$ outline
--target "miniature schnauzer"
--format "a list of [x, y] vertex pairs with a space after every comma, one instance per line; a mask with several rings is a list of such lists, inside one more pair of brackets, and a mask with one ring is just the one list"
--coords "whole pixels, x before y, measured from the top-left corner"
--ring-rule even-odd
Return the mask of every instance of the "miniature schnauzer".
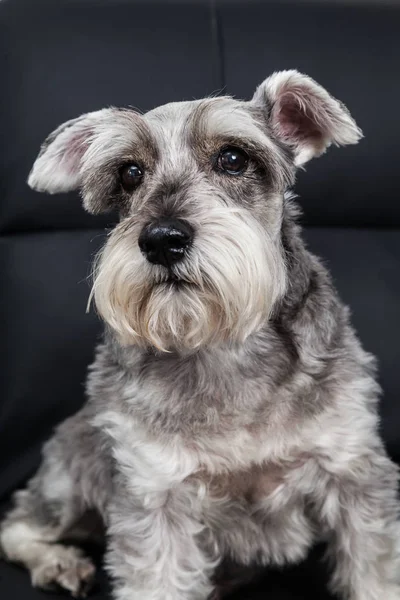
[[143, 115], [131, 109], [105, 108], [60, 125], [45, 141], [27, 182], [33, 189], [54, 193], [80, 189], [84, 206], [91, 214], [116, 208], [121, 216], [95, 263], [92, 297], [105, 324], [105, 334], [89, 372], [86, 406], [59, 426], [44, 449], [42, 466], [24, 490], [15, 494], [15, 504], [1, 526], [1, 544], [6, 558], [29, 568], [34, 586], [66, 588], [76, 597], [86, 594], [94, 575], [94, 566], [79, 548], [61, 542], [93, 535], [91, 512], [100, 515], [107, 534], [106, 566], [114, 582], [113, 597], [117, 600], [204, 600], [221, 596], [215, 576], [225, 559], [241, 565], [282, 565], [303, 560], [314, 543], [324, 540], [332, 566], [331, 589], [343, 600], [400, 600], [398, 561], [398, 469], [387, 456], [378, 431], [378, 394], [374, 358], [362, 348], [325, 267], [304, 245], [291, 189], [297, 169], [332, 145], [356, 144], [363, 135], [345, 107], [312, 79], [295, 71], [283, 71], [266, 78], [249, 102], [223, 97], [167, 104]]

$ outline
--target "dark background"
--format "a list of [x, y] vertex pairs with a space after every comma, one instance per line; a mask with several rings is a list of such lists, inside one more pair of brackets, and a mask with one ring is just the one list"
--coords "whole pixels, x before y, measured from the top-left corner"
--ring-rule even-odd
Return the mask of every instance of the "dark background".
[[[110, 217], [96, 218], [83, 213], [77, 194], [48, 196], [29, 191], [25, 180], [42, 141], [60, 122], [108, 105], [132, 105], [144, 111], [168, 101], [199, 98], [212, 93], [224, 93], [250, 98], [257, 84], [276, 69], [295, 68], [308, 73], [346, 103], [367, 137], [358, 146], [332, 150], [299, 173], [297, 188], [304, 211], [305, 234], [312, 250], [325, 258], [344, 300], [352, 307], [353, 321], [366, 348], [379, 357], [382, 388], [382, 431], [391, 456], [400, 460], [400, 386], [398, 341], [400, 332], [400, 203], [399, 196], [400, 6], [395, 2], [376, 5], [371, 2], [280, 2], [233, 0], [198, 1], [72, 0], [4, 0], [0, 2], [0, 320], [0, 500], [5, 501], [13, 489], [22, 484], [38, 465], [41, 445], [56, 423], [78, 409], [84, 400], [84, 378], [101, 327], [94, 314], [84, 314], [90, 286], [86, 280], [93, 255], [102, 243]], [[257, 588], [241, 593], [238, 598], [281, 600], [324, 598], [325, 570], [311, 561], [303, 567], [271, 575]], [[0, 565], [0, 597], [37, 600], [47, 597], [30, 589], [27, 575], [13, 566]], [[104, 587], [95, 598], [104, 598]]]

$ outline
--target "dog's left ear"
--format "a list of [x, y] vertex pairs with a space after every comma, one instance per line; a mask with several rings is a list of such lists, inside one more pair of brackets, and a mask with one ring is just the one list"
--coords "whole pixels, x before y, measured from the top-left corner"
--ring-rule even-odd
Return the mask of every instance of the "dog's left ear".
[[251, 102], [256, 105], [265, 109], [269, 123], [275, 135], [284, 143], [290, 146], [294, 152], [296, 166], [302, 165], [315, 156], [321, 155], [331, 144], [340, 145], [355, 144], [361, 139], [363, 134], [345, 106], [331, 95], [311, 78], [296, 71], [287, 71], [277, 72], [265, 80], [256, 90]]

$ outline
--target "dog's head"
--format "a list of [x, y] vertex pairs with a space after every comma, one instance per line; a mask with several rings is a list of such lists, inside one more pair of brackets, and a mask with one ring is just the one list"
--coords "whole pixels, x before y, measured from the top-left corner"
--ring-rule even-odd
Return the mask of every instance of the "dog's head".
[[281, 230], [284, 192], [293, 184], [296, 167], [323, 153], [330, 144], [352, 144], [359, 140], [361, 133], [345, 107], [311, 79], [294, 71], [274, 73], [260, 85], [249, 103], [224, 97], [164, 105], [142, 116], [133, 110], [110, 108], [84, 115], [61, 126], [46, 139], [29, 177], [29, 185], [37, 190], [53, 193], [81, 189], [85, 209], [94, 213], [116, 208], [122, 216], [96, 262], [93, 292], [98, 311], [123, 343], [149, 345], [165, 351], [173, 349], [188, 350], [225, 341], [242, 341], [266, 321], [285, 292], [287, 284], [284, 255], [281, 246]]

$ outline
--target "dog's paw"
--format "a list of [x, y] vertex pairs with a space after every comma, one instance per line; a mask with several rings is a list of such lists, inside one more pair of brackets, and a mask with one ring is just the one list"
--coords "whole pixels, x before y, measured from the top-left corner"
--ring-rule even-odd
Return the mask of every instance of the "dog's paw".
[[69, 592], [75, 598], [85, 598], [93, 585], [95, 573], [95, 567], [89, 558], [85, 557], [79, 549], [72, 547], [65, 547], [58, 545], [54, 545], [45, 552], [42, 559], [31, 572], [32, 585], [47, 590], [51, 590], [57, 588], [61, 588]]

